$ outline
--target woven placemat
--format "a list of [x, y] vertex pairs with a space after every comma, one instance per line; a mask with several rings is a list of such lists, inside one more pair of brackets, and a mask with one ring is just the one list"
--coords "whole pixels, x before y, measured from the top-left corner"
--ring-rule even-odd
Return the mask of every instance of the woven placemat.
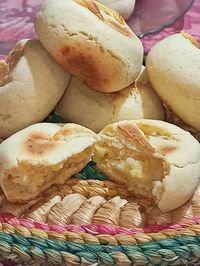
[[[162, 213], [146, 199], [141, 199], [131, 196], [126, 188], [109, 181], [96, 167], [95, 162], [90, 162], [80, 173], [69, 180], [64, 185], [52, 188], [39, 198], [37, 202], [20, 205], [8, 203], [2, 193], [0, 199], [0, 261], [5, 265], [130, 265], [200, 265], [200, 187], [196, 192], [193, 198], [183, 206], [170, 213]], [[79, 209], [70, 216], [66, 214], [71, 206], [61, 204], [63, 199], [70, 196], [80, 198], [86, 198]], [[95, 206], [95, 199], [102, 199], [101, 206]], [[51, 201], [56, 197], [57, 201]]]

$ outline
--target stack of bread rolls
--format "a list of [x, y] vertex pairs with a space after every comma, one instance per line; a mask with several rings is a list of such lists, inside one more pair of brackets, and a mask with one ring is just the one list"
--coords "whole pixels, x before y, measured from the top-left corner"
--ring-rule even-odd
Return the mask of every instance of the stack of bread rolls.
[[142, 69], [143, 53], [143, 48], [141, 42], [129, 28], [121, 16], [117, 13], [97, 2], [91, 1], [78, 1], [71, 0], [67, 1], [61, 0], [57, 1], [49, 0], [44, 3], [37, 16], [35, 24], [37, 33], [42, 43], [56, 61], [65, 69], [75, 76], [71, 80], [59, 104], [57, 110], [64, 120], [70, 122], [75, 122], [88, 127], [96, 132], [100, 131], [106, 124], [126, 119], [139, 119], [143, 118], [160, 119], [164, 119], [164, 113], [162, 103], [151, 87], [144, 69]]
[[159, 119], [164, 119], [164, 110], [161, 101], [151, 87], [144, 69], [142, 69], [143, 55], [143, 47], [141, 42], [128, 26], [119, 14], [100, 3], [90, 0], [56, 0], [45, 0], [38, 13], [35, 22], [35, 27], [39, 40], [24, 40], [18, 43], [10, 53], [6, 61], [0, 61], [0, 83], [2, 87], [0, 101], [0, 119], [1, 127], [0, 138], [4, 139], [16, 132], [34, 123], [42, 122], [53, 110], [61, 98], [57, 111], [66, 122], [76, 122], [97, 132], [101, 130], [106, 124], [126, 119], [140, 119], [144, 118]]
[[[158, 207], [162, 212], [169, 212], [181, 206], [191, 198], [200, 183], [200, 144], [190, 133], [170, 123], [165, 122], [165, 113], [163, 104], [198, 133], [200, 126], [198, 117], [200, 104], [200, 85], [199, 47], [197, 43], [189, 34], [182, 33], [169, 37], [154, 46], [147, 57], [146, 68], [142, 66], [143, 58], [143, 48], [141, 42], [128, 26], [119, 14], [98, 2], [91, 0], [45, 0], [36, 16], [35, 27], [39, 40], [23, 40], [11, 51], [6, 61], [0, 61], [0, 138], [5, 139], [0, 145], [0, 185], [5, 196], [11, 207], [15, 204], [22, 204], [23, 210], [40, 198], [42, 194], [53, 186], [61, 185], [85, 167], [90, 160], [94, 160], [101, 171], [120, 186], [124, 186], [133, 197], [144, 198]], [[66, 124], [41, 123], [54, 109], [61, 115]], [[95, 198], [97, 208], [104, 203], [104, 198]], [[79, 199], [80, 206], [84, 202]]]

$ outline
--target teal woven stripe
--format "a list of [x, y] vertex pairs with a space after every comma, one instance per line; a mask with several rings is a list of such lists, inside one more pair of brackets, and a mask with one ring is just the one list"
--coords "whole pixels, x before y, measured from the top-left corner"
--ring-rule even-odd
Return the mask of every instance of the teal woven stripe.
[[87, 164], [87, 165], [80, 173], [76, 174], [73, 176], [74, 178], [85, 179], [85, 180], [90, 179], [103, 181], [108, 179], [107, 176], [106, 176], [102, 173], [101, 172], [96, 166], [96, 163], [92, 161]]
[[45, 122], [52, 123], [65, 123], [63, 119], [61, 117], [56, 111], [54, 111], [46, 118]]
[[0, 254], [2, 258], [8, 258], [11, 256], [15, 256], [16, 260], [22, 262], [26, 261], [28, 263], [33, 262], [43, 262], [47, 261], [52, 265], [93, 265], [91, 264], [100, 265], [180, 265], [187, 265], [193, 263], [200, 263], [200, 236], [192, 237], [193, 236], [178, 237], [171, 239], [149, 242], [144, 244], [124, 246], [122, 245], [97, 245], [73, 243], [61, 241], [29, 237], [28, 239], [15, 234], [10, 234], [0, 233]]

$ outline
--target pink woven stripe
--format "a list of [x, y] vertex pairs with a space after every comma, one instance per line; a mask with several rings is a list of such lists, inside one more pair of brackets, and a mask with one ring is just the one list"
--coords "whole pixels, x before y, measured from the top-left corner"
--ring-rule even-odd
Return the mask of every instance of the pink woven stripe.
[[36, 222], [31, 220], [25, 219], [18, 219], [14, 216], [10, 214], [0, 214], [0, 222], [3, 223], [7, 223], [14, 226], [15, 227], [19, 225], [26, 227], [27, 229], [31, 229], [35, 228], [40, 229], [44, 231], [53, 231], [58, 233], [62, 233], [68, 231], [78, 233], [89, 233], [93, 235], [104, 234], [114, 235], [124, 233], [122, 234], [133, 235], [140, 233], [148, 233], [157, 232], [161, 231], [165, 229], [178, 229], [185, 228], [193, 224], [200, 224], [200, 216], [198, 217], [194, 217], [189, 224], [183, 224], [165, 225], [167, 226], [153, 224], [155, 225], [149, 225], [145, 228], [141, 229], [134, 228], [130, 229], [121, 227], [115, 227], [110, 225], [98, 224], [80, 225], [82, 226], [70, 225], [63, 226], [59, 225], [50, 225], [40, 222]]

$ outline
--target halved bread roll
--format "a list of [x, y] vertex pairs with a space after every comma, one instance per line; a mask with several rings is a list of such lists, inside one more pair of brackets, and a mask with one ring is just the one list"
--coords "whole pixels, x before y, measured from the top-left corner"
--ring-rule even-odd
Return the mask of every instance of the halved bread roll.
[[6, 61], [0, 61], [0, 138], [4, 139], [16, 132], [34, 123], [42, 122], [51, 112], [62, 96], [68, 84], [70, 77], [70, 75], [63, 70], [53, 59], [43, 47], [38, 40], [21, 40], [10, 53]]
[[140, 72], [142, 66], [143, 56], [143, 49], [141, 41], [131, 30], [127, 25], [122, 17], [116, 12], [93, 0], [45, 0], [36, 17], [35, 27], [38, 37], [46, 49], [61, 66], [93, 89], [104, 92], [111, 92], [120, 90], [130, 85], [136, 78]]
[[151, 199], [155, 199], [161, 211], [170, 211], [179, 207], [189, 200], [195, 191], [200, 181], [200, 145], [196, 139], [189, 133], [181, 129], [176, 126], [162, 121], [143, 119], [140, 120], [123, 121], [107, 126], [99, 133], [99, 138], [95, 145], [94, 155], [94, 159], [97, 163], [98, 168], [114, 181], [126, 185], [128, 190], [137, 195]]
[[109, 93], [106, 94], [92, 90], [85, 84], [74, 77], [72, 78], [68, 87], [64, 95], [59, 102], [57, 111], [62, 116], [65, 121], [77, 123], [87, 127], [96, 132], [98, 132], [103, 129], [107, 125], [122, 120], [143, 119], [141, 118], [157, 119], [164, 120], [164, 109], [161, 101], [152, 88], [148, 80], [145, 68], [144, 67], [135, 83], [134, 83], [127, 88], [119, 92]]
[[66, 125], [46, 123], [39, 123], [31, 126], [18, 132], [7, 139], [0, 145], [0, 184], [4, 193], [5, 193], [7, 200], [14, 203], [23, 203], [34, 199], [44, 191], [53, 185], [62, 184], [74, 174], [80, 171], [87, 164], [91, 157], [96, 136], [92, 131], [76, 124], [66, 124]]
[[170, 36], [159, 42], [153, 47], [147, 57], [146, 65], [149, 78], [154, 89], [168, 107], [183, 121], [190, 126], [200, 131], [200, 54], [200, 46], [194, 38], [195, 37], [183, 32], [181, 33]]

